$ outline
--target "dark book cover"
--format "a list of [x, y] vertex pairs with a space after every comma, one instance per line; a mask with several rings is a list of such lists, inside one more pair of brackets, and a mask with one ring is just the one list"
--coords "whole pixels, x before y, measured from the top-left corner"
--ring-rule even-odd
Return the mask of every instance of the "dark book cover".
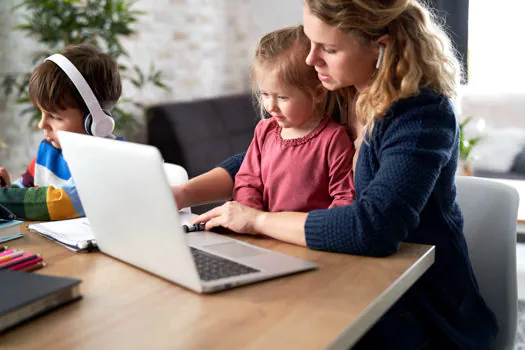
[[0, 334], [6, 330], [22, 322], [26, 321], [63, 305], [81, 298], [79, 287], [81, 280], [72, 278], [51, 276], [25, 272], [16, 271], [0, 270]]

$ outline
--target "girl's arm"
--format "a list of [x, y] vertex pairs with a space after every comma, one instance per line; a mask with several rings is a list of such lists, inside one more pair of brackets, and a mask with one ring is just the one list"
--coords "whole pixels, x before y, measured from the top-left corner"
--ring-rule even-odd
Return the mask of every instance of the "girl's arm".
[[261, 152], [263, 148], [263, 143], [269, 128], [269, 120], [261, 120], [256, 127], [252, 141], [245, 156], [241, 166], [235, 177], [234, 183], [233, 196], [234, 200], [249, 207], [260, 210], [264, 210], [263, 198], [264, 186], [261, 174], [261, 160], [263, 156]]
[[352, 161], [355, 153], [353, 144], [345, 129], [340, 128], [333, 136], [327, 150], [328, 154], [327, 160], [328, 160], [329, 181], [328, 188], [332, 202], [329, 207], [334, 207], [348, 205], [352, 203], [355, 198], [354, 182], [352, 172]]

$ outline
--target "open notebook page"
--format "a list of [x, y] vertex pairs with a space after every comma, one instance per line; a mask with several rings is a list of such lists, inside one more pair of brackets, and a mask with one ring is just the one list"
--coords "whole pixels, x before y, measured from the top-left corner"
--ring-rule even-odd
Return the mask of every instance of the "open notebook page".
[[95, 239], [87, 218], [84, 217], [75, 219], [47, 222], [29, 225], [28, 228], [55, 240], [60, 243], [64, 243], [69, 248], [73, 250], [79, 250], [72, 248], [81, 246], [85, 242], [89, 242]]

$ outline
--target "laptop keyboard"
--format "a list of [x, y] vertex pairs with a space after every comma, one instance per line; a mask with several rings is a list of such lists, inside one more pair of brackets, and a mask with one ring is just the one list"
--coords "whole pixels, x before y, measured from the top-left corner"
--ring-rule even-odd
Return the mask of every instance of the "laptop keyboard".
[[210, 281], [230, 277], [238, 276], [261, 271], [215, 255], [214, 255], [192, 247], [190, 247], [200, 278], [205, 281]]

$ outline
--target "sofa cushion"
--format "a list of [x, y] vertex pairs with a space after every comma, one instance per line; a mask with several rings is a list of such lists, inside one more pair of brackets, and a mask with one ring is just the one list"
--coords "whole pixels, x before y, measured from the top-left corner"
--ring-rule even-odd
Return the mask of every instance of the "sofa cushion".
[[518, 128], [488, 128], [480, 135], [484, 138], [474, 147], [472, 152], [474, 169], [496, 172], [508, 172], [512, 169], [516, 156], [525, 148], [525, 130]]

